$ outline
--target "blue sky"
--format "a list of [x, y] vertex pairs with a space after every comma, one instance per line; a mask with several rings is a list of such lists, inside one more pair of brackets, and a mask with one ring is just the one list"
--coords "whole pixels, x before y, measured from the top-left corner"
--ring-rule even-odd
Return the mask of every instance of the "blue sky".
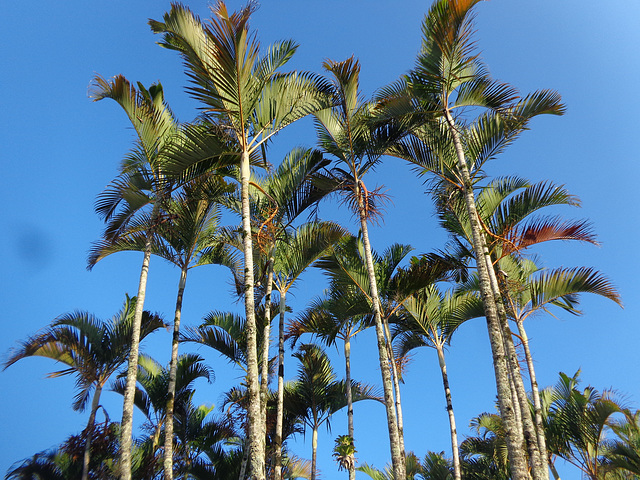
[[[80, 308], [106, 319], [120, 309], [125, 293], [135, 294], [142, 255], [125, 254], [106, 259], [89, 273], [85, 267], [88, 248], [100, 235], [102, 224], [93, 211], [94, 198], [114, 176], [134, 137], [120, 108], [113, 102], [92, 103], [86, 90], [95, 73], [108, 77], [118, 74], [147, 85], [161, 80], [167, 100], [181, 121], [193, 120], [197, 106], [183, 91], [187, 81], [178, 55], [157, 46], [146, 19], [160, 19], [170, 3], [156, 1], [68, 2], [1, 2], [0, 14], [4, 20], [0, 111], [3, 179], [0, 241], [4, 270], [0, 278], [0, 298], [4, 320], [0, 356], [60, 314]], [[537, 118], [527, 132], [487, 169], [491, 175], [518, 174], [533, 181], [552, 180], [582, 199], [582, 209], [559, 209], [553, 213], [591, 220], [602, 244], [598, 247], [557, 243], [537, 250], [547, 266], [592, 266], [605, 272], [620, 289], [625, 310], [602, 298], [583, 298], [584, 316], [577, 318], [562, 314], [530, 320], [530, 335], [541, 385], [554, 384], [559, 370], [572, 374], [581, 367], [583, 381], [600, 389], [613, 387], [623, 393], [634, 408], [640, 407], [638, 299], [637, 286], [639, 226], [633, 186], [640, 173], [636, 143], [640, 102], [637, 92], [640, 4], [624, 0], [516, 2], [493, 0], [477, 6], [477, 43], [494, 77], [510, 83], [524, 93], [541, 88], [558, 89], [569, 109], [564, 117]], [[342, 60], [354, 54], [362, 62], [362, 92], [368, 96], [412, 67], [420, 39], [420, 24], [430, 2], [404, 1], [397, 7], [386, 1], [307, 2], [265, 0], [251, 21], [264, 45], [291, 37], [301, 45], [290, 67], [320, 72], [323, 59]], [[71, 411], [73, 379], [44, 379], [56, 366], [45, 359], [26, 359], [0, 373], [0, 443], [0, 471], [5, 472], [12, 463], [53, 446], [84, 427], [88, 416]], [[446, 239], [438, 227], [423, 187], [408, 166], [390, 158], [368, 180], [370, 187], [384, 184], [392, 198], [383, 224], [372, 231], [372, 244], [379, 252], [394, 242], [413, 244], [417, 254], [442, 247]], [[417, 354], [406, 376], [403, 392], [407, 448], [422, 456], [427, 450], [448, 451], [448, 424], [434, 351]], [[462, 328], [449, 351], [449, 372], [460, 433], [467, 434], [469, 419], [492, 408], [495, 392], [486, 332], [482, 320]], [[188, 282], [183, 316], [186, 324], [195, 326], [210, 309], [238, 309], [230, 299], [227, 272], [215, 267], [195, 269]], [[356, 405], [356, 434], [359, 460], [382, 468], [389, 458], [382, 405]], [[179, 273], [155, 258], [151, 266], [146, 308], [171, 316]], [[216, 370], [216, 383], [199, 385], [198, 401], [218, 404], [222, 393], [240, 375], [210, 352], [200, 351]], [[354, 343], [354, 378], [379, 384], [372, 335], [366, 333]], [[315, 144], [311, 123], [305, 121], [277, 138], [269, 157], [274, 163], [294, 146]], [[347, 431], [342, 412], [332, 419], [332, 434], [321, 433], [319, 463], [326, 479], [336, 474], [330, 453], [335, 437]], [[293, 308], [300, 308], [324, 287], [321, 276], [314, 272], [295, 290]], [[164, 332], [151, 338], [146, 350], [163, 362], [168, 360], [170, 336]], [[120, 397], [108, 392], [102, 402], [114, 421], [121, 417]], [[310, 458], [309, 435], [291, 446], [295, 454]], [[208, 16], [207, 2], [188, 2], [201, 16]], [[326, 219], [335, 214], [333, 205], [320, 209]], [[288, 361], [288, 378], [295, 374], [295, 362]], [[343, 372], [339, 356], [334, 354], [336, 371]], [[230, 10], [242, 3], [229, 1]]]

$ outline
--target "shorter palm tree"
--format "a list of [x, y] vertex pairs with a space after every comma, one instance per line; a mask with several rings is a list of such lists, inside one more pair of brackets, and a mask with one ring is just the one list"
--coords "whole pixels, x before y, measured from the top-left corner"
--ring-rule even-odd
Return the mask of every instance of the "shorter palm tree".
[[578, 388], [580, 371], [571, 377], [561, 371], [559, 381], [555, 386], [542, 392], [542, 397], [549, 402], [548, 416], [545, 423], [546, 433], [550, 453], [558, 456], [580, 469], [585, 477], [592, 480], [602, 479], [609, 468], [606, 456], [611, 446], [611, 439], [606, 437], [617, 417], [625, 414], [625, 406], [615, 391], [607, 390], [601, 392], [590, 386], [583, 389]]
[[404, 308], [400, 313], [394, 325], [394, 340], [397, 358], [401, 359], [405, 358], [416, 348], [425, 346], [434, 348], [437, 354], [442, 377], [450, 426], [453, 460], [454, 478], [458, 480], [462, 478], [461, 474], [456, 425], [452, 400], [445, 358], [445, 347], [449, 344], [454, 333], [461, 324], [468, 320], [483, 316], [484, 312], [482, 303], [479, 297], [473, 293], [443, 294], [434, 285], [424, 289], [404, 302]]
[[304, 344], [292, 355], [300, 361], [296, 380], [288, 384], [285, 393], [285, 409], [299, 417], [304, 424], [312, 429], [312, 457], [311, 480], [315, 480], [316, 476], [317, 443], [318, 429], [325, 422], [330, 429], [330, 416], [347, 405], [347, 390], [350, 389], [354, 402], [367, 399], [382, 401], [372, 387], [352, 381], [350, 386], [344, 381], [338, 381], [326, 353], [318, 345]]
[[[100, 320], [88, 312], [78, 311], [59, 316], [44, 332], [29, 338], [16, 349], [12, 351], [9, 358], [4, 364], [5, 369], [19, 360], [27, 357], [38, 356], [50, 358], [63, 364], [67, 367], [49, 374], [50, 378], [66, 375], [75, 375], [78, 390], [73, 405], [74, 410], [83, 411], [93, 391], [91, 410], [85, 433], [85, 442], [82, 479], [87, 479], [96, 413], [100, 405], [100, 397], [105, 384], [128, 360], [137, 297], [127, 297], [122, 310], [108, 321]], [[143, 339], [152, 332], [166, 325], [159, 315], [144, 311], [142, 317], [140, 338]]]

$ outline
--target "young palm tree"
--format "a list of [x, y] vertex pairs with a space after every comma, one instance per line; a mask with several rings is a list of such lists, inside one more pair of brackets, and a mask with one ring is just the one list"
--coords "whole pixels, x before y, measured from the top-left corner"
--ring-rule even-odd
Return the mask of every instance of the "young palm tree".
[[[345, 286], [340, 288], [333, 284], [325, 297], [316, 300], [289, 325], [286, 336], [294, 345], [302, 334], [310, 333], [321, 340], [328, 346], [335, 344], [337, 339], [342, 339], [344, 347], [345, 367], [345, 380], [346, 384], [351, 384], [351, 338], [369, 326], [364, 320], [361, 292], [354, 287]], [[347, 390], [347, 410], [348, 436], [352, 445], [355, 440], [353, 401], [350, 390]], [[355, 480], [355, 461], [349, 461], [346, 466], [349, 473], [349, 480]], [[370, 309], [368, 304], [364, 305], [365, 315], [369, 313]]]
[[541, 392], [550, 399], [549, 413], [546, 426], [551, 453], [559, 456], [582, 471], [584, 476], [592, 480], [603, 478], [607, 470], [607, 462], [606, 455], [611, 445], [606, 436], [609, 426], [617, 415], [624, 415], [625, 407], [621, 400], [615, 392], [608, 390], [601, 392], [590, 386], [582, 390], [578, 388], [580, 371], [571, 377], [561, 372], [559, 381], [556, 386]]
[[[121, 368], [127, 360], [131, 346], [130, 342], [136, 308], [136, 297], [131, 298], [127, 297], [123, 309], [109, 321], [102, 321], [89, 313], [77, 311], [57, 318], [47, 330], [22, 342], [20, 347], [12, 351], [9, 358], [4, 364], [4, 369], [25, 357], [39, 356], [52, 359], [64, 364], [67, 368], [51, 373], [49, 377], [57, 377], [63, 375], [76, 375], [78, 390], [73, 406], [74, 410], [83, 411], [93, 392], [90, 414], [86, 429], [82, 471], [82, 480], [88, 480], [91, 445], [93, 437], [96, 413], [100, 405], [100, 399], [103, 388], [113, 374]], [[145, 311], [142, 316], [140, 327], [140, 339], [144, 339], [149, 334], [165, 325], [160, 316]]]
[[343, 381], [338, 381], [325, 352], [318, 345], [308, 344], [303, 344], [293, 356], [301, 362], [296, 379], [287, 386], [285, 404], [288, 410], [300, 418], [312, 431], [312, 459], [311, 480], [316, 480], [317, 435], [319, 427], [326, 422], [329, 429], [329, 420], [332, 414], [346, 406], [346, 393], [350, 388], [354, 402], [367, 399], [380, 400], [371, 387], [353, 381], [350, 385]]
[[249, 30], [249, 20], [255, 4], [250, 4], [239, 12], [229, 14], [225, 4], [220, 0], [212, 9], [213, 17], [205, 24], [183, 5], [174, 4], [161, 22], [150, 20], [152, 31], [164, 35], [161, 45], [179, 51], [184, 58], [192, 85], [189, 90], [193, 97], [202, 103], [204, 112], [211, 117], [212, 123], [222, 126], [235, 141], [240, 153], [239, 169], [242, 210], [242, 226], [244, 262], [244, 278], [249, 380], [249, 434], [251, 463], [248, 476], [264, 480], [264, 421], [260, 417], [260, 396], [254, 303], [254, 283], [253, 250], [249, 195], [250, 157], [264, 147], [269, 140], [284, 127], [319, 108], [325, 97], [321, 93], [324, 87], [316, 78], [308, 74], [277, 72], [295, 53], [296, 45], [289, 40], [271, 46], [266, 54], [260, 57], [258, 42]]
[[403, 310], [398, 321], [394, 322], [394, 342], [396, 346], [397, 358], [403, 359], [416, 348], [426, 346], [434, 348], [437, 354], [443, 382], [450, 426], [454, 478], [458, 480], [462, 479], [456, 425], [444, 353], [445, 346], [450, 344], [452, 336], [460, 325], [470, 319], [483, 316], [483, 310], [481, 302], [476, 295], [468, 293], [443, 295], [434, 285], [417, 293], [403, 303]]
[[[146, 226], [146, 240], [137, 296], [136, 311], [134, 318], [128, 367], [127, 386], [123, 403], [120, 464], [122, 479], [131, 479], [131, 462], [133, 405], [136, 379], [141, 320], [145, 299], [153, 230], [162, 217], [163, 203], [168, 199], [172, 187], [165, 174], [167, 154], [178, 137], [178, 125], [165, 102], [161, 84], [152, 85], [148, 90], [138, 83], [138, 91], [121, 75], [109, 81], [96, 75], [91, 90], [91, 97], [96, 101], [108, 98], [115, 100], [124, 110], [135, 130], [138, 138], [136, 146], [123, 162], [120, 176], [109, 185], [96, 201], [96, 211], [107, 221], [103, 242], [115, 242], [122, 233], [134, 227], [142, 225]], [[151, 206], [151, 212], [143, 212], [146, 206]], [[89, 269], [95, 265], [90, 257]]]

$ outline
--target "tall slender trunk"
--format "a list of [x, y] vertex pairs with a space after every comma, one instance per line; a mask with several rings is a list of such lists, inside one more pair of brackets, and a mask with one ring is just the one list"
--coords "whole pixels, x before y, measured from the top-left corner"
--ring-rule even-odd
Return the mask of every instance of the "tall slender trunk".
[[461, 480], [461, 475], [460, 460], [456, 425], [451, 393], [448, 378], [445, 359], [444, 355], [444, 351], [441, 345], [436, 345], [437, 352], [443, 383], [450, 426], [452, 453], [454, 473], [455, 480]]
[[[351, 363], [350, 365], [351, 348], [350, 337], [348, 332], [344, 339], [345, 370], [345, 380], [348, 387], [347, 390], [347, 410], [348, 430], [348, 434], [355, 445], [354, 430], [353, 416], [354, 418], [351, 382]], [[349, 475], [349, 480], [355, 480], [355, 462], [351, 462], [348, 469]]]
[[283, 430], [284, 402], [284, 355], [285, 351], [284, 346], [285, 321], [286, 303], [286, 291], [283, 287], [280, 291], [278, 342], [278, 377], [277, 396], [276, 419], [275, 444], [275, 453], [274, 480], [282, 480], [282, 452]]
[[312, 436], [312, 457], [311, 476], [311, 480], [316, 480], [317, 474], [317, 469], [316, 465], [317, 461], [317, 447], [318, 435], [317, 426], [314, 426]]
[[83, 461], [82, 480], [88, 480], [89, 465], [90, 459], [90, 451], [94, 433], [96, 412], [99, 406], [99, 402], [103, 385], [98, 384], [94, 393], [90, 414], [86, 429], [87, 435], [83, 457]]
[[394, 388], [395, 398], [395, 404], [397, 416], [398, 433], [402, 458], [406, 458], [404, 439], [403, 419], [401, 403], [401, 397], [399, 377], [398, 371], [390, 341], [391, 335], [388, 323], [387, 318], [383, 318], [383, 324], [386, 337], [389, 341], [387, 343], [387, 352], [389, 359]]
[[480, 286], [480, 290], [484, 308], [493, 360], [500, 412], [505, 430], [509, 461], [513, 480], [526, 480], [530, 478], [528, 473], [526, 456], [523, 450], [523, 432], [515, 425], [514, 410], [514, 405], [511, 399], [511, 389], [509, 383], [509, 370], [504, 348], [495, 297], [492, 290], [486, 260], [488, 252], [482, 230], [478, 218], [472, 184], [457, 126], [449, 111], [446, 107], [444, 112], [447, 123], [454, 142], [458, 163], [458, 171], [461, 176], [463, 193], [472, 232], [472, 240]]
[[[152, 233], [150, 230], [147, 237], [141, 271], [134, 315], [126, 381], [123, 404], [123, 412], [121, 424], [120, 478], [124, 480], [131, 480], [132, 470], [131, 459], [133, 414], [135, 391], [137, 380], [138, 360], [141, 326], [146, 290], [147, 279], [151, 253], [151, 239]], [[152, 222], [156, 221], [158, 208], [156, 205], [152, 214]]]
[[523, 347], [529, 375], [531, 387], [531, 395], [534, 403], [535, 423], [538, 445], [540, 451], [544, 458], [543, 462], [550, 467], [553, 474], [554, 470], [551, 462], [549, 462], [544, 429], [542, 409], [540, 394], [529, 344], [528, 336], [524, 327], [524, 319], [517, 319], [516, 323]]
[[393, 386], [390, 372], [389, 359], [387, 352], [387, 341], [385, 337], [380, 310], [376, 279], [368, 233], [367, 220], [359, 182], [356, 187], [361, 228], [365, 254], [365, 260], [369, 278], [371, 299], [374, 318], [378, 349], [379, 365], [381, 371], [384, 395], [384, 401], [386, 409], [392, 464], [395, 480], [406, 480], [406, 467], [401, 448], [397, 420], [397, 413], [395, 408]]
[[248, 468], [248, 477], [252, 480], [265, 480], [265, 465], [263, 443], [261, 439], [260, 396], [259, 374], [257, 348], [257, 329], [255, 313], [253, 251], [251, 225], [250, 219], [249, 186], [250, 171], [249, 154], [245, 149], [242, 153], [240, 165], [241, 181], [242, 225], [244, 264], [244, 288], [246, 323], [245, 328], [247, 343], [247, 366], [248, 406], [247, 410], [249, 461]]
[[175, 309], [171, 356], [169, 372], [168, 396], [166, 405], [165, 426], [164, 456], [163, 458], [164, 480], [173, 480], [173, 448], [174, 414], [176, 383], [179, 343], [181, 312], [188, 271], [188, 267], [184, 266], [181, 270]]
[[269, 256], [267, 268], [267, 276], [265, 298], [264, 324], [262, 349], [261, 380], [260, 394], [261, 400], [260, 427], [261, 431], [262, 449], [265, 453], [266, 460], [266, 447], [267, 427], [266, 423], [267, 417], [268, 390], [269, 376], [269, 359], [271, 327], [271, 301], [273, 285], [273, 271], [274, 253], [275, 247], [271, 247], [269, 252]]

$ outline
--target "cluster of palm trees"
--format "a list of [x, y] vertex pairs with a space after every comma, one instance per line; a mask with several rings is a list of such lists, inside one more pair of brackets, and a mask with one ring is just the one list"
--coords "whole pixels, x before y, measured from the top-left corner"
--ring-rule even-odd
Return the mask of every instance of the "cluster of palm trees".
[[[608, 395], [576, 390], [577, 377], [561, 376], [567, 387], [540, 391], [523, 321], [554, 306], [577, 315], [579, 294], [594, 293], [620, 303], [619, 295], [608, 278], [589, 268], [544, 269], [540, 260], [527, 255], [533, 246], [555, 239], [597, 243], [588, 222], [566, 220], [538, 212], [547, 206], [579, 204], [577, 199], [552, 182], [531, 183], [514, 175], [488, 180], [482, 169], [524, 131], [534, 117], [545, 114], [562, 115], [564, 108], [557, 92], [539, 91], [522, 97], [512, 86], [494, 81], [474, 49], [472, 17], [476, 0], [436, 0], [424, 20], [422, 46], [413, 69], [368, 101], [359, 90], [360, 63], [354, 58], [323, 63], [325, 75], [282, 70], [298, 48], [291, 40], [273, 44], [263, 52], [249, 25], [254, 3], [232, 14], [221, 0], [212, 10], [212, 17], [205, 22], [180, 3], [150, 25], [164, 47], [177, 51], [184, 61], [191, 96], [201, 105], [201, 113], [192, 124], [178, 124], [164, 98], [161, 84], [136, 86], [123, 77], [93, 79], [92, 99], [111, 98], [123, 108], [137, 134], [137, 143], [121, 164], [120, 173], [97, 198], [96, 211], [105, 220], [105, 232], [90, 250], [89, 267], [115, 252], [144, 252], [137, 294], [111, 322], [101, 322], [82, 312], [57, 318], [47, 331], [24, 341], [4, 366], [28, 356], [46, 356], [69, 367], [52, 375], [75, 374], [80, 388], [73, 408], [82, 409], [94, 391], [88, 427], [54, 453], [37, 455], [14, 468], [10, 478], [163, 478], [316, 479], [317, 429], [341, 408], [347, 407], [348, 433], [336, 439], [335, 458], [354, 480], [356, 469], [353, 403], [367, 398], [384, 403], [392, 467], [386, 473], [360, 466], [374, 478], [477, 478], [548, 479], [556, 456], [576, 464], [591, 478], [637, 471], [638, 418]], [[443, 251], [409, 257], [413, 247], [395, 243], [379, 255], [370, 243], [369, 226], [383, 214], [384, 192], [366, 187], [366, 175], [389, 156], [407, 160], [427, 182], [442, 225], [452, 239]], [[477, 420], [479, 437], [459, 442], [444, 353], [454, 334], [467, 320], [485, 317], [495, 373], [499, 415], [481, 415]], [[401, 385], [407, 357], [421, 345], [437, 350], [451, 430], [451, 460], [431, 452], [422, 463], [404, 447]], [[143, 310], [151, 255], [164, 258], [180, 269], [169, 366], [165, 367], [139, 351], [140, 340], [165, 324], [161, 317]], [[245, 315], [215, 310], [197, 328], [181, 329], [182, 304], [189, 269], [211, 263], [228, 267]], [[197, 354], [178, 354], [181, 342], [210, 346], [243, 372], [241, 383], [225, 394], [225, 413], [213, 420], [210, 407], [194, 405], [195, 380], [212, 378], [213, 372]], [[374, 326], [382, 391], [351, 379], [351, 338], [368, 327]], [[296, 148], [273, 170], [266, 157], [277, 132], [309, 114], [314, 118], [318, 149]], [[311, 265], [320, 268], [328, 277], [328, 288], [288, 322], [287, 293]], [[346, 377], [339, 381], [322, 347], [304, 342], [293, 355], [300, 365], [295, 379], [286, 383], [284, 369], [287, 338], [293, 348], [305, 333], [328, 346], [343, 341]], [[337, 196], [357, 221], [357, 235], [337, 223], [315, 219], [317, 205], [327, 196]], [[122, 422], [96, 424], [100, 393], [109, 380], [123, 398]], [[312, 431], [312, 458], [309, 465], [286, 450], [286, 440], [306, 427]], [[604, 403], [612, 407], [587, 445], [582, 434], [593, 426], [585, 411], [602, 413]], [[133, 441], [134, 405], [145, 415], [144, 435]], [[600, 450], [604, 428], [616, 433], [621, 441]], [[222, 227], [222, 211], [239, 217], [240, 227]], [[524, 385], [519, 349], [524, 355], [530, 393]], [[83, 448], [82, 463], [73, 455], [80, 444]], [[279, 318], [277, 333], [270, 330], [276, 313]], [[272, 358], [272, 337], [277, 339], [277, 356]]]

